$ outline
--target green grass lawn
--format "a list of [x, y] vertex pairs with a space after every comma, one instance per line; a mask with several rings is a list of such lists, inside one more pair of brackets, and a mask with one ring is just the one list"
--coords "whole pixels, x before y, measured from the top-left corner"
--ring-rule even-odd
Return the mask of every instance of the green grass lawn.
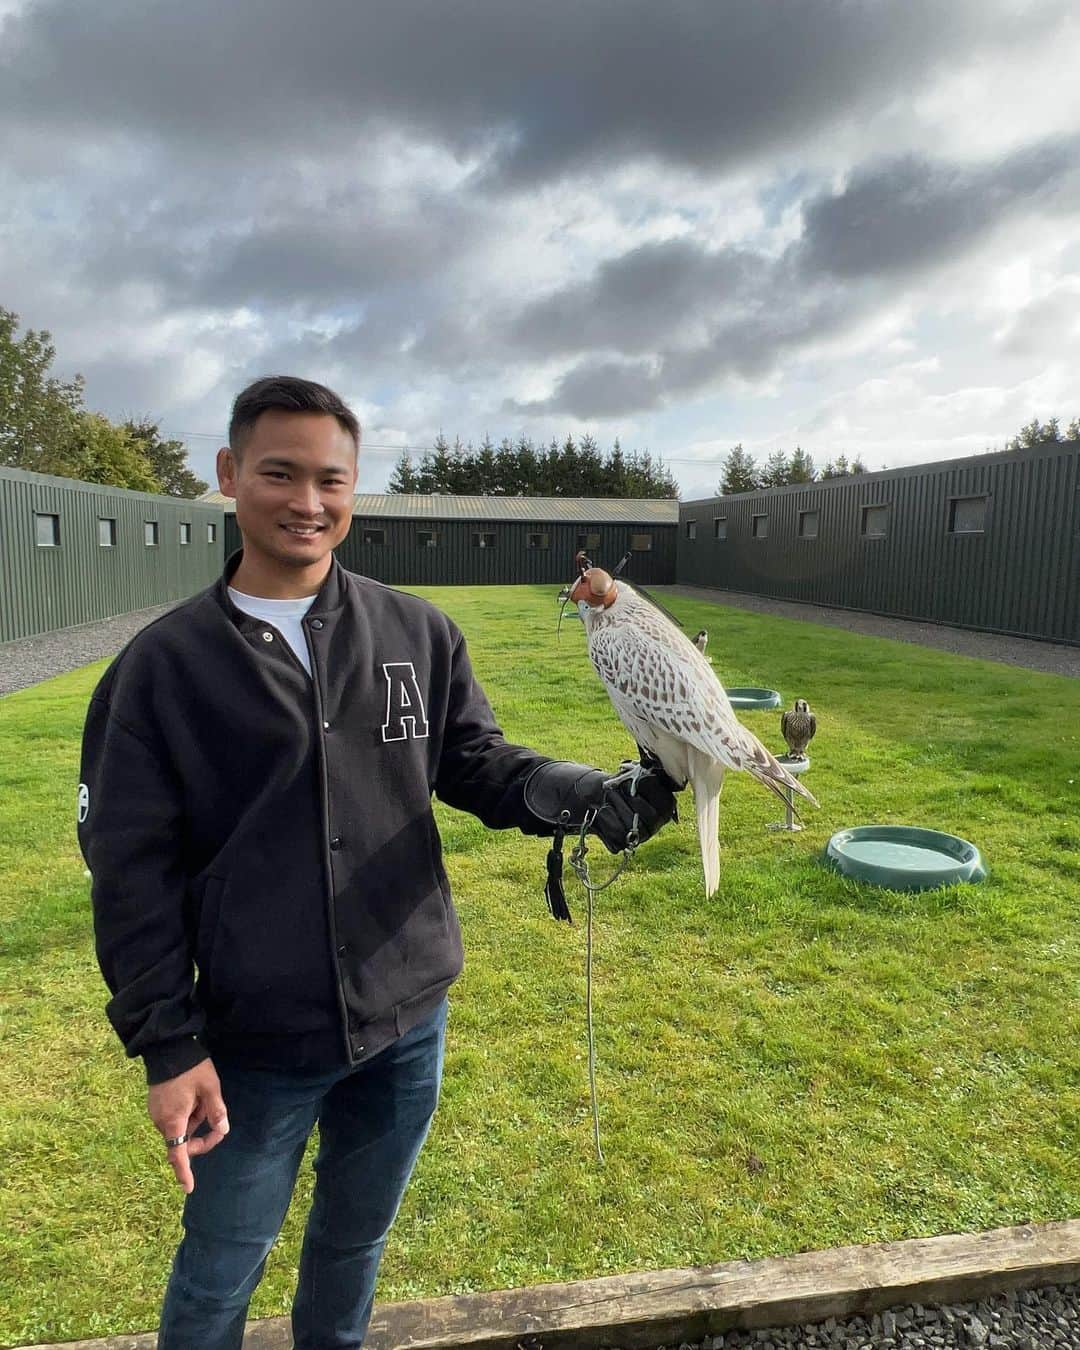
[[[763, 684], [809, 698], [820, 719], [808, 784], [822, 803], [801, 835], [768, 834], [780, 804], [743, 774], [730, 777], [721, 802], [721, 891], [705, 901], [689, 796], [680, 823], [643, 847], [628, 874], [598, 899], [595, 938], [598, 1074], [605, 1166], [592, 1153], [584, 1024], [584, 926], [555, 925], [542, 898], [544, 842], [488, 832], [472, 817], [437, 807], [467, 945], [467, 971], [453, 992], [443, 1104], [386, 1254], [379, 1298], [389, 1300], [1075, 1217], [1080, 1213], [1080, 682], [818, 626], [671, 599], [688, 632], [707, 626], [717, 671], [727, 684]], [[106, 1022], [73, 823], [80, 723], [101, 664], [0, 699], [0, 1344], [56, 1340], [152, 1327], [179, 1226], [180, 1197], [145, 1112], [141, 1066], [126, 1061]], [[631, 747], [586, 659], [580, 624], [568, 623], [556, 647], [552, 588], [426, 590], [459, 622], [506, 734], [548, 753], [614, 767]], [[906, 896], [845, 881], [818, 864], [824, 841], [842, 825], [883, 821], [941, 827], [977, 842], [993, 870], [985, 884]], [[282, 1314], [289, 1303], [311, 1175], [307, 1172], [252, 1309], [255, 1315]], [[782, 750], [777, 713], [742, 715], [773, 750]], [[567, 869], [567, 899], [583, 921], [583, 896]]]

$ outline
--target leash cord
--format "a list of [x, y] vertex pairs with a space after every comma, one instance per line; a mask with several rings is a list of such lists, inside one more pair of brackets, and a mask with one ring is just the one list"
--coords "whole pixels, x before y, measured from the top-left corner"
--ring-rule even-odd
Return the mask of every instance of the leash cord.
[[593, 911], [594, 897], [613, 883], [624, 871], [639, 843], [639, 816], [635, 814], [619, 866], [606, 881], [598, 885], [592, 883], [588, 868], [586, 835], [597, 814], [596, 808], [590, 808], [583, 820], [578, 841], [570, 856], [571, 867], [585, 888], [587, 896], [586, 960], [586, 1001], [589, 1080], [594, 1141], [598, 1162], [604, 1162], [600, 1139], [600, 1130], [596, 1081], [596, 1063], [593, 1018]]

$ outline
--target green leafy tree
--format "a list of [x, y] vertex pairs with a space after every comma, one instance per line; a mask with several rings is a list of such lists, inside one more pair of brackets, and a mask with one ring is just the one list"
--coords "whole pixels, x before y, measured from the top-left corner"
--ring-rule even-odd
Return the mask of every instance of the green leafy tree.
[[852, 471], [847, 458], [842, 452], [835, 460], [827, 461], [821, 472], [822, 479], [830, 479], [849, 476]]
[[494, 495], [499, 492], [498, 467], [496, 450], [487, 432], [475, 453], [474, 463], [476, 484], [474, 492], [480, 495]]
[[145, 492], [157, 493], [162, 489], [140, 444], [126, 427], [116, 425], [100, 414], [89, 412], [78, 413], [68, 441], [43, 458], [41, 472]]
[[503, 495], [518, 495], [516, 484], [518, 475], [516, 447], [509, 437], [503, 437], [495, 453], [495, 483], [498, 492]]
[[787, 455], [781, 450], [776, 450], [767, 459], [759, 479], [759, 486], [763, 488], [782, 486], [789, 482], [789, 463]]
[[1022, 427], [1017, 435], [1006, 443], [1006, 451], [1013, 451], [1024, 448], [1028, 448], [1048, 442], [1059, 442], [1063, 439], [1060, 430], [1060, 423], [1058, 417], [1052, 417], [1042, 425], [1037, 417]]
[[59, 462], [59, 451], [75, 434], [76, 422], [83, 408], [84, 379], [78, 375], [68, 383], [48, 374], [56, 354], [49, 332], [27, 330], [18, 338], [19, 317], [11, 311], [0, 308], [0, 464], [40, 472], [55, 472], [44, 465]]
[[660, 459], [655, 459], [649, 451], [633, 452], [628, 461], [628, 496], [635, 498], [672, 498], [678, 496], [678, 486]]
[[387, 485], [387, 492], [391, 494], [414, 494], [420, 491], [420, 476], [413, 466], [408, 450], [402, 450]]
[[587, 497], [597, 497], [605, 495], [604, 490], [605, 467], [604, 460], [594, 437], [586, 432], [581, 438], [577, 448], [579, 495]]
[[425, 494], [448, 494], [451, 490], [449, 485], [453, 471], [450, 447], [441, 430], [436, 438], [433, 450], [424, 456], [419, 473], [420, 484], [418, 491]]
[[858, 455], [851, 463], [849, 473], [853, 476], [863, 474], [869, 472], [865, 464]]
[[719, 495], [731, 495], [755, 490], [759, 485], [756, 462], [752, 456], [744, 450], [741, 441], [730, 450], [725, 459], [719, 491]]
[[187, 462], [188, 451], [183, 442], [176, 439], [166, 439], [161, 436], [158, 423], [146, 416], [136, 420], [129, 419], [122, 424], [142, 450], [159, 485], [161, 493], [179, 498], [192, 499], [207, 491], [209, 485], [191, 472]]
[[531, 490], [537, 495], [548, 496], [563, 495], [561, 469], [563, 457], [559, 443], [553, 438], [547, 446], [537, 451], [537, 473]]
[[406, 492], [490, 495], [677, 498], [679, 486], [661, 460], [645, 450], [626, 455], [617, 438], [611, 452], [606, 457], [588, 433], [577, 442], [571, 434], [561, 443], [554, 439], [539, 450], [523, 433], [515, 443], [504, 437], [497, 450], [487, 434], [478, 449], [457, 439], [452, 447], [441, 432], [432, 448], [415, 468], [405, 453], [399, 457], [387, 487], [390, 493]]
[[793, 484], [814, 482], [816, 477], [816, 470], [812, 456], [797, 446], [788, 463], [788, 476], [787, 481]]

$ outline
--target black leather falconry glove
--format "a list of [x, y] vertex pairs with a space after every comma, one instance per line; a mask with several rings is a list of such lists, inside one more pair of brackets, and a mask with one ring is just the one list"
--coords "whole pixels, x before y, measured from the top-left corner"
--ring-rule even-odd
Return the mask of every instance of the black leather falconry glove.
[[[555, 918], [571, 919], [561, 888], [562, 844], [565, 835], [578, 833], [591, 807], [597, 811], [589, 828], [613, 854], [627, 847], [636, 822], [636, 844], [647, 840], [667, 822], [678, 818], [674, 793], [679, 787], [658, 767], [642, 770], [633, 788], [628, 772], [634, 765], [625, 762], [615, 776], [589, 766], [565, 761], [552, 761], [538, 767], [524, 783], [524, 805], [537, 820], [552, 828], [554, 842], [548, 857], [547, 900]], [[621, 779], [605, 790], [604, 784], [613, 778]]]

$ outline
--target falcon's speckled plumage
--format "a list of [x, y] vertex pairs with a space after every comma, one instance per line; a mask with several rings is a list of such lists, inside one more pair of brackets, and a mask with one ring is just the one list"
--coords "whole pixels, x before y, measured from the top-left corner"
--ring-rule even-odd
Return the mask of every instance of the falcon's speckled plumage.
[[692, 641], [695, 646], [700, 652], [704, 653], [707, 645], [708, 636], [707, 630], [701, 629], [694, 637]]
[[816, 718], [805, 699], [796, 699], [793, 708], [783, 713], [781, 719], [781, 731], [791, 756], [798, 758], [805, 757], [808, 744], [816, 732]]
[[816, 805], [815, 799], [736, 718], [728, 698], [708, 659], [684, 633], [626, 583], [597, 568], [588, 568], [572, 589], [569, 597], [577, 604], [585, 625], [590, 657], [622, 722], [640, 747], [655, 755], [671, 779], [693, 787], [707, 896], [714, 894], [719, 882], [718, 803], [726, 769], [743, 769], [786, 801], [783, 788], [790, 788]]

